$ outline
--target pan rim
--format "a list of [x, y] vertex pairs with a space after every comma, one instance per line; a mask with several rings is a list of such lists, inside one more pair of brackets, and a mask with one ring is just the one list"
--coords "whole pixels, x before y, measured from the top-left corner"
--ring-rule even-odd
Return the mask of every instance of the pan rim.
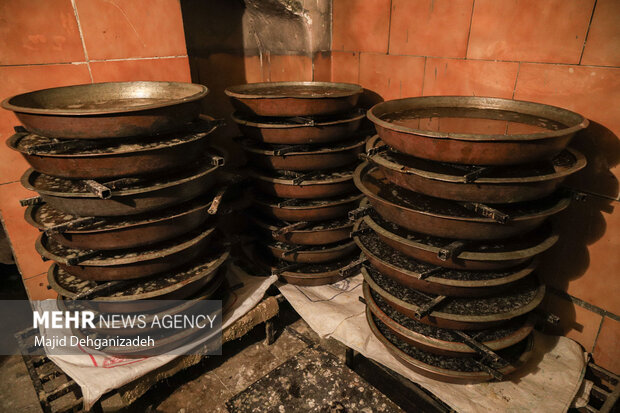
[[[291, 98], [296, 99], [321, 99], [342, 98], [352, 96], [363, 93], [363, 88], [359, 85], [351, 83], [339, 82], [294, 81], [284, 81], [282, 82], [262, 82], [241, 84], [227, 87], [224, 91], [227, 96], [239, 99], [287, 99]], [[250, 93], [244, 93], [244, 91], [252, 91], [253, 89], [267, 87], [277, 87], [280, 86], [327, 86], [341, 89], [341, 91], [328, 96], [322, 95], [310, 96], [291, 93], [279, 95], [265, 95]]]
[[[373, 166], [368, 162], [362, 162], [356, 169], [354, 176], [354, 182], [356, 186], [369, 200], [371, 204], [373, 200], [376, 202], [380, 202], [384, 205], [401, 210], [405, 210], [411, 213], [442, 219], [454, 221], [469, 222], [486, 223], [502, 225], [490, 218], [482, 217], [459, 217], [417, 210], [390, 202], [371, 191], [362, 182], [362, 173], [367, 174], [366, 169], [377, 168], [379, 167]], [[570, 203], [570, 198], [566, 197], [561, 197], [554, 205], [545, 210], [533, 213], [522, 215], [512, 218], [510, 222], [515, 222], [547, 217], [555, 214], [567, 208]]]
[[[205, 97], [209, 93], [209, 89], [205, 86], [200, 84], [183, 82], [159, 81], [130, 81], [128, 82], [101, 82], [49, 88], [14, 95], [3, 100], [0, 105], [5, 109], [18, 113], [22, 113], [55, 116], [76, 116], [80, 117], [93, 116], [103, 116], [113, 114], [120, 115], [168, 107], [199, 100]], [[153, 85], [158, 85], [166, 87], [170, 87], [182, 85], [182, 87], [195, 89], [194, 93], [186, 97], [178, 98], [165, 102], [154, 103], [137, 106], [123, 108], [97, 109], [68, 109], [38, 108], [22, 106], [12, 103], [12, 100], [21, 98], [23, 96], [45, 93], [70, 88], [74, 90], [99, 88], [103, 88], [115, 86], [131, 86], [135, 86], [142, 85], [146, 86]]]
[[[534, 102], [491, 97], [469, 96], [425, 96], [397, 99], [379, 103], [370, 108], [367, 112], [368, 119], [379, 127], [402, 133], [437, 139], [447, 139], [476, 142], [495, 142], [500, 143], [519, 142], [564, 137], [586, 128], [589, 124], [589, 120], [577, 113], [563, 108]], [[517, 109], [523, 110], [528, 109], [543, 109], [551, 112], [559, 116], [565, 116], [574, 118], [574, 124], [564, 129], [540, 133], [507, 135], [485, 135], [447, 132], [443, 133], [417, 129], [395, 124], [381, 119], [381, 114], [375, 114], [381, 110], [386, 111], [389, 107], [412, 102], [421, 102], [430, 101], [436, 104], [453, 101], [459, 101], [460, 106], [427, 106], [428, 108], [441, 107], [473, 108], [495, 110], [511, 110], [520, 113]]]

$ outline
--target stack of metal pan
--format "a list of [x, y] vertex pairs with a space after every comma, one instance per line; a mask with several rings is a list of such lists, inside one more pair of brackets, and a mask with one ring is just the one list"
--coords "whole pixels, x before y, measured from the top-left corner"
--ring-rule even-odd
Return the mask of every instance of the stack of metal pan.
[[369, 110], [368, 115], [379, 133], [366, 146], [365, 162], [355, 170], [355, 184], [368, 200], [358, 213], [359, 219], [355, 224], [354, 239], [362, 251], [364, 287], [368, 323], [376, 337], [393, 353], [417, 372], [443, 381], [467, 383], [501, 379], [517, 369], [530, 356], [532, 347], [533, 312], [541, 302], [545, 292], [536, 275], [539, 255], [555, 244], [557, 236], [546, 219], [568, 207], [569, 199], [560, 186], [565, 178], [583, 168], [587, 162], [580, 153], [566, 146], [574, 134], [587, 126], [587, 120], [575, 113], [547, 105], [492, 98], [460, 97], [419, 97], [380, 103]]
[[357, 257], [358, 249], [350, 237], [352, 223], [347, 220], [348, 212], [358, 207], [361, 196], [353, 181], [353, 173], [359, 162], [358, 156], [363, 152], [366, 139], [357, 132], [364, 115], [356, 107], [362, 87], [350, 84], [319, 82], [274, 82], [241, 85], [230, 87], [226, 91], [237, 111], [233, 116], [243, 135], [239, 141], [248, 159], [248, 173], [256, 193], [251, 215], [260, 238], [253, 250], [248, 252], [255, 263], [289, 283], [304, 285], [318, 285], [331, 283], [343, 278], [339, 271]]
[[82, 85], [42, 90], [15, 96], [4, 101], [3, 107], [13, 111], [23, 124], [7, 142], [10, 148], [20, 152], [32, 167], [22, 177], [22, 184], [40, 195], [21, 202], [28, 207], [25, 213], [26, 220], [41, 231], [35, 247], [43, 258], [53, 262], [48, 271], [49, 283], [62, 299], [90, 299], [106, 302], [119, 302], [146, 299], [182, 299], [211, 297], [222, 282], [222, 269], [228, 255], [227, 247], [217, 244], [215, 214], [223, 194], [218, 185], [218, 171], [224, 163], [224, 153], [208, 143], [218, 124], [200, 114], [200, 101], [208, 92], [203, 85], [163, 82], [129, 82]]

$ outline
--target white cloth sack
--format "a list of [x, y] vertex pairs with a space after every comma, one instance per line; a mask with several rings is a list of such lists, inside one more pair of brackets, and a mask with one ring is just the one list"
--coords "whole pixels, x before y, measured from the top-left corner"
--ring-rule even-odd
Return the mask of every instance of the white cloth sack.
[[[63, 348], [55, 348], [52, 355], [46, 347], [47, 356], [80, 386], [83, 396], [85, 410], [89, 409], [101, 396], [110, 391], [121, 387], [174, 360], [180, 355], [163, 355], [139, 359], [124, 359], [106, 355], [94, 350], [84, 349], [85, 353], [77, 356], [67, 349], [63, 355]], [[253, 308], [262, 300], [267, 289], [277, 280], [277, 276], [265, 277], [250, 276], [236, 266], [231, 264], [227, 271], [226, 277], [230, 285], [236, 285], [242, 282], [244, 286], [234, 291], [236, 298], [232, 306], [223, 316], [222, 329], [226, 328]], [[40, 304], [39, 309], [57, 309], [55, 299], [34, 303]], [[190, 350], [208, 339], [207, 337], [184, 346], [177, 352], [181, 352], [185, 349]], [[54, 336], [52, 332], [48, 331], [47, 336]], [[71, 335], [70, 331], [65, 331], [65, 335]], [[44, 328], [40, 332], [45, 334]]]
[[363, 275], [359, 274], [331, 285], [312, 287], [304, 287], [277, 283], [281, 292], [313, 330], [323, 337], [332, 337], [369, 358], [385, 366], [427, 389], [455, 410], [468, 413], [507, 412], [564, 412], [569, 408], [581, 385], [586, 367], [585, 356], [579, 345], [568, 338], [550, 336], [535, 332], [534, 353], [528, 363], [508, 381], [465, 385], [445, 383], [425, 377], [412, 371], [391, 354], [372, 333], [367, 323], [364, 304], [358, 300], [362, 293]]

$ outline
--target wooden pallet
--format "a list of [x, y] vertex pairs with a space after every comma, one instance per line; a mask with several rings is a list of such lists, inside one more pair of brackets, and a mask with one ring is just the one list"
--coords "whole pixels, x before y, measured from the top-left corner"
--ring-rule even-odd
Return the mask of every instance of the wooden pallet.
[[[31, 328], [15, 334], [17, 341], [40, 404], [44, 413], [59, 413], [80, 412], [84, 411], [82, 394], [79, 385], [44, 355], [33, 355], [34, 349], [34, 338], [38, 331]], [[199, 363], [204, 356], [198, 354], [178, 357], [169, 363], [104, 396], [91, 410], [97, 412], [102, 411], [101, 403], [111, 405], [117, 408], [126, 407], [138, 399], [155, 384], [172, 376], [183, 370]], [[269, 296], [222, 332], [222, 344], [240, 338], [262, 323], [264, 323], [266, 328], [267, 344], [271, 344], [273, 340], [273, 318], [278, 314], [280, 297]]]

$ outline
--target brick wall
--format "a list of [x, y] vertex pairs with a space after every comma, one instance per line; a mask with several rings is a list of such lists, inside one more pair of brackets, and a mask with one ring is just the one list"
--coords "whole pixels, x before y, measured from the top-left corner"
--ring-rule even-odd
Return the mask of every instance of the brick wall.
[[[150, 80], [191, 81], [179, 0], [27, 0], [2, 0], [0, 6], [0, 98], [38, 89], [65, 85], [112, 81]], [[19, 204], [19, 199], [35, 195], [21, 187], [19, 179], [28, 166], [21, 156], [2, 143], [0, 147], [0, 212], [10, 239], [16, 261], [31, 299], [55, 298], [56, 293], [47, 289], [46, 273], [49, 263], [44, 263], [33, 248], [39, 232], [23, 220], [24, 209]], [[4, 142], [12, 134], [13, 126], [19, 124], [12, 113], [0, 109], [0, 141]]]
[[596, 362], [620, 373], [620, 301], [617, 295], [620, 290], [620, 214], [618, 201], [618, 185], [620, 150], [620, 2], [614, 0], [333, 0], [331, 80], [359, 83], [367, 89], [365, 101], [369, 104], [379, 100], [422, 95], [473, 95], [520, 99], [552, 104], [579, 112], [592, 121], [592, 126], [574, 140], [573, 146], [587, 154], [589, 167], [570, 182], [573, 186], [602, 195], [574, 205], [555, 219], [562, 236], [561, 241], [546, 257], [539, 274], [552, 289], [545, 305], [563, 317], [558, 332], [579, 341], [587, 351], [593, 351]]

